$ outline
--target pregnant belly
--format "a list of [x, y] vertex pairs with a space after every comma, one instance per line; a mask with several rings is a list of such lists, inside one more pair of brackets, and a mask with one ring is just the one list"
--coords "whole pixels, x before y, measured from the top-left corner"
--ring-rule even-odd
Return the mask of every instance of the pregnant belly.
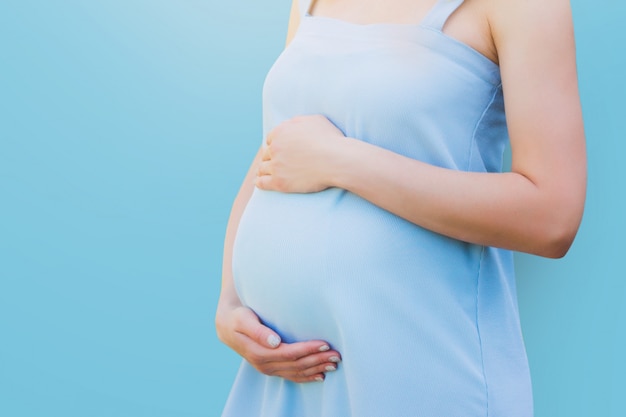
[[257, 313], [265, 323], [276, 330], [287, 341], [312, 339], [340, 340], [348, 328], [354, 330], [364, 323], [385, 326], [388, 321], [406, 321], [407, 326], [413, 326], [415, 314], [434, 325], [452, 314], [458, 317], [467, 316], [470, 321], [475, 314], [476, 273], [481, 248], [427, 231], [375, 206], [355, 195], [340, 189], [331, 189], [311, 194], [286, 194], [255, 189], [240, 221], [233, 251], [233, 271], [235, 283], [240, 299]]

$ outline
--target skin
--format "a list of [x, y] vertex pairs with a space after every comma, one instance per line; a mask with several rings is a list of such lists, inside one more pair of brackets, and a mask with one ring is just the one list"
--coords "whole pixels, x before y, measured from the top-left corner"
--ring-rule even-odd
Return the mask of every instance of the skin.
[[264, 374], [278, 376], [297, 382], [311, 382], [323, 380], [326, 372], [332, 367], [336, 369], [341, 354], [333, 350], [326, 350], [329, 346], [326, 341], [316, 340], [290, 344], [280, 342], [277, 346], [270, 343], [272, 339], [280, 341], [278, 334], [262, 324], [254, 312], [241, 304], [234, 287], [231, 265], [233, 243], [240, 217], [253, 191], [257, 167], [261, 160], [261, 154], [259, 150], [234, 202], [227, 228], [224, 249], [222, 281], [222, 287], [216, 315], [216, 328], [219, 339], [243, 357], [258, 370]]
[[[512, 153], [512, 170], [506, 173], [471, 173], [436, 167], [346, 136], [322, 115], [304, 115], [285, 121], [270, 132], [252, 164], [233, 207], [225, 243], [223, 285], [216, 320], [219, 338], [264, 373], [299, 382], [318, 380], [339, 353], [332, 350], [320, 352], [319, 347], [328, 345], [323, 341], [310, 341], [271, 347], [266, 340], [274, 333], [262, 324], [254, 313], [240, 304], [233, 287], [230, 267], [232, 244], [239, 218], [255, 185], [261, 189], [295, 193], [317, 192], [333, 186], [346, 189], [399, 216], [430, 230], [471, 243], [505, 248], [553, 258], [564, 257], [572, 243], [582, 218], [586, 189], [586, 158], [584, 132], [577, 82], [574, 39], [570, 6], [567, 0], [544, 1], [540, 0], [467, 0], [447, 21], [444, 32], [472, 47], [500, 66]], [[417, 23], [433, 4], [434, 0], [317, 0], [309, 12], [315, 16], [333, 17], [359, 24], [376, 23]], [[296, 0], [292, 8], [287, 43], [293, 38], [299, 23], [298, 6]]]

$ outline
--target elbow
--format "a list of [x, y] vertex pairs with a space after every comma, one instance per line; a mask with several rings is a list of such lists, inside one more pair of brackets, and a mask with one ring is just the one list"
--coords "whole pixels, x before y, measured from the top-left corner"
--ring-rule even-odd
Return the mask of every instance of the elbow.
[[541, 249], [536, 254], [543, 257], [554, 259], [559, 259], [564, 257], [568, 252], [570, 248], [573, 243], [575, 234], [565, 233], [561, 235], [546, 239], [541, 246]]
[[572, 189], [554, 190], [548, 194], [548, 198], [540, 205], [541, 209], [535, 212], [535, 224], [538, 228], [530, 228], [526, 230], [534, 229], [536, 238], [534, 254], [547, 258], [558, 259], [563, 258], [569, 251], [578, 232], [583, 216], [585, 201], [585, 186]]
[[548, 258], [557, 259], [563, 258], [567, 254], [573, 243], [580, 224], [581, 216], [571, 216], [573, 217], [566, 221], [562, 218], [558, 220], [554, 220], [544, 227], [541, 236], [537, 246], [539, 250], [535, 251], [537, 255]]

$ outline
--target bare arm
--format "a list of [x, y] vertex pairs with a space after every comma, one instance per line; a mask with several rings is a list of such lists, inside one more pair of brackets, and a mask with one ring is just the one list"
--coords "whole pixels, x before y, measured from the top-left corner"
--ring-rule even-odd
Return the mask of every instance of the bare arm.
[[[265, 374], [282, 377], [295, 382], [323, 381], [325, 372], [335, 370], [340, 359], [340, 354], [330, 348], [326, 342], [317, 340], [289, 344], [281, 343], [280, 337], [272, 330], [262, 324], [256, 314], [250, 309], [242, 305], [234, 286], [232, 268], [233, 245], [241, 217], [254, 189], [254, 181], [261, 158], [260, 149], [251, 165], [233, 204], [227, 227], [224, 248], [222, 275], [222, 286], [216, 314], [216, 328], [219, 339], [242, 356], [257, 369]], [[294, 0], [289, 26], [288, 43], [296, 32], [299, 18], [297, 0]]]
[[[234, 201], [227, 226], [224, 247], [222, 270], [222, 285], [218, 307], [218, 314], [224, 309], [228, 310], [242, 305], [237, 295], [234, 287], [232, 269], [232, 258], [233, 246], [240, 219], [254, 189], [254, 178], [256, 175], [256, 167], [260, 160], [260, 150], [253, 161]], [[268, 334], [267, 337], [273, 336]]]
[[[240, 189], [234, 201], [227, 226], [224, 248], [222, 278], [222, 290], [220, 296], [220, 306], [237, 306], [241, 305], [234, 288], [232, 280], [232, 265], [231, 267], [233, 245], [237, 230], [240, 218], [252, 194], [254, 187], [254, 181], [261, 158], [261, 150], [260, 148], [251, 165]], [[300, 18], [298, 0], [293, 0], [291, 8], [287, 32], [286, 46], [288, 46], [297, 31], [300, 22]]]
[[491, 4], [489, 19], [499, 57], [512, 151], [512, 172], [499, 174], [463, 172], [432, 166], [355, 139], [345, 138], [322, 116], [308, 116], [291, 119], [270, 133], [257, 183], [260, 188], [291, 192], [311, 192], [334, 186], [346, 189], [416, 224], [451, 237], [474, 243], [507, 248], [550, 257], [562, 257], [571, 245], [582, 217], [586, 184], [586, 161], [583, 124], [577, 85], [574, 38], [570, 8], [568, 0], [556, 0], [548, 4], [540, 0], [517, 2], [513, 0], [489, 0]]
[[216, 314], [216, 328], [219, 339], [243, 357], [261, 372], [269, 375], [282, 377], [297, 382], [323, 381], [324, 373], [336, 369], [341, 355], [330, 348], [326, 341], [316, 340], [289, 344], [281, 343], [280, 337], [272, 330], [262, 324], [256, 314], [250, 309], [242, 305], [235, 290], [231, 266], [233, 245], [240, 218], [253, 191], [255, 172], [261, 157], [258, 152], [235, 200], [228, 223], [224, 247], [222, 286]]

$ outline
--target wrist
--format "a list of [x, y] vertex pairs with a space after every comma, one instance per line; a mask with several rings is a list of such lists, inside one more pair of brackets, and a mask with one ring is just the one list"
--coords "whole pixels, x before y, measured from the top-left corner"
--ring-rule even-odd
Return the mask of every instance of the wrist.
[[227, 285], [222, 288], [218, 301], [217, 306], [217, 313], [218, 315], [227, 313], [239, 307], [243, 306], [236, 292], [232, 286]]
[[218, 337], [221, 341], [228, 344], [229, 330], [231, 326], [232, 314], [236, 309], [242, 307], [241, 302], [224, 298], [226, 297], [220, 297], [215, 316], [215, 326]]
[[348, 190], [350, 185], [352, 176], [355, 175], [355, 161], [358, 161], [358, 156], [360, 149], [365, 143], [357, 139], [349, 137], [343, 137], [334, 144], [332, 156], [328, 159], [327, 176], [327, 180], [330, 187], [335, 187]]

